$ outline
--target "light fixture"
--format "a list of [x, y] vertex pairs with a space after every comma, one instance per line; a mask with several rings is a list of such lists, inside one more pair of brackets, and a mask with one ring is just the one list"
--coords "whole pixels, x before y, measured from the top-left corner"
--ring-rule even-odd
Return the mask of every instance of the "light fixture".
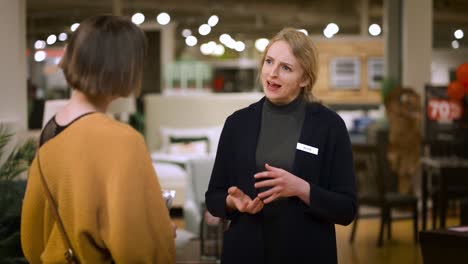
[[214, 48], [210, 45], [207, 43], [205, 43], [200, 46], [200, 50], [203, 55], [209, 55], [213, 53], [214, 52]]
[[53, 45], [57, 40], [57, 39], [56, 35], [52, 34], [50, 35], [49, 35], [46, 41], [48, 45]]
[[164, 12], [160, 13], [157, 17], [157, 22], [162, 25], [166, 25], [167, 24], [170, 22], [170, 18], [169, 14], [168, 14]]
[[219, 40], [221, 43], [226, 45], [232, 38], [231, 37], [229, 34], [222, 34], [219, 38]]
[[255, 41], [255, 45], [256, 49], [260, 52], [264, 52], [265, 49], [269, 43], [269, 40], [265, 38], [260, 38]]
[[44, 49], [46, 45], [45, 41], [41, 40], [37, 40], [34, 44], [35, 49]]
[[324, 30], [323, 33], [325, 37], [330, 38], [332, 37], [339, 32], [339, 28], [337, 24], [333, 23], [329, 23]]
[[71, 25], [70, 30], [71, 28], [72, 33], [73, 32], [78, 28], [80, 24], [78, 23], [73, 23], [75, 24]]
[[216, 56], [222, 56], [224, 54], [225, 50], [224, 46], [220, 44], [216, 44], [214, 48], [213, 54]]
[[208, 25], [212, 27], [216, 26], [219, 21], [219, 19], [217, 15], [212, 15], [208, 20]]
[[454, 37], [457, 39], [462, 39], [464, 37], [464, 33], [463, 30], [459, 29], [457, 29], [454, 33]]
[[192, 35], [192, 31], [189, 29], [183, 29], [182, 32], [182, 36], [186, 38], [187, 37]]
[[58, 39], [63, 42], [64, 41], [66, 41], [68, 37], [69, 36], [65, 33], [63, 32], [59, 34]]
[[454, 49], [458, 49], [459, 47], [459, 42], [457, 40], [453, 40], [451, 43], [452, 48]]
[[46, 53], [44, 51], [40, 50], [41, 51], [36, 51], [34, 55], [34, 59], [36, 62], [40, 62], [45, 60], [46, 56]]
[[186, 44], [191, 47], [196, 45], [198, 41], [196, 37], [194, 36], [188, 36], [185, 40]]
[[381, 31], [381, 27], [377, 24], [373, 24], [369, 26], [368, 30], [369, 34], [373, 36], [376, 36], [380, 35]]
[[131, 20], [134, 24], [139, 25], [143, 23], [145, 19], [145, 16], [141, 13], [136, 13], [132, 16]]
[[245, 44], [241, 41], [236, 41], [235, 46], [234, 44], [234, 49], [239, 52], [241, 52], [245, 50]]
[[199, 34], [204, 36], [209, 34], [211, 31], [211, 27], [207, 24], [202, 24], [199, 28], [198, 30]]

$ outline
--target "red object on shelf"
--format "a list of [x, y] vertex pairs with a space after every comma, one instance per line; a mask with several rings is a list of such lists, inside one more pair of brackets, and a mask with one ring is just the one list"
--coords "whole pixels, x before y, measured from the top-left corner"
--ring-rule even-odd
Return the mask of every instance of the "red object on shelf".
[[462, 100], [465, 94], [465, 90], [462, 84], [458, 81], [452, 81], [448, 86], [447, 90], [447, 94], [450, 99], [455, 100]]
[[468, 89], [468, 63], [463, 63], [457, 67], [456, 74], [457, 80], [465, 87], [465, 91], [467, 91]]
[[214, 90], [218, 92], [222, 91], [224, 87], [224, 78], [222, 77], [218, 77], [214, 79]]

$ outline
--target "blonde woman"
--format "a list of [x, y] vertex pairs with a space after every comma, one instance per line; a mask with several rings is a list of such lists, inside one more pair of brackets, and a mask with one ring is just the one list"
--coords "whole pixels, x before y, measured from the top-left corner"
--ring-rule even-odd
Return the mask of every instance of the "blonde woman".
[[311, 39], [295, 29], [287, 28], [278, 33], [270, 42], [264, 53], [261, 66], [261, 80], [265, 97], [259, 101], [230, 115], [224, 125], [213, 170], [206, 197], [207, 209], [215, 216], [230, 219], [230, 225], [224, 236], [222, 263], [267, 263], [337, 263], [337, 257], [334, 224], [349, 225], [356, 215], [356, 201], [355, 180], [350, 140], [344, 122], [338, 115], [314, 100], [312, 90], [317, 78], [317, 54]]

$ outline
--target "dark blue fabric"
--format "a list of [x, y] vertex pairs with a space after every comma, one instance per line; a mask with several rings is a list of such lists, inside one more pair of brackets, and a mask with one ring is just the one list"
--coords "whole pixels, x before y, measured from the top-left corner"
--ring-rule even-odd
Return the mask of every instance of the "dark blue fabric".
[[[319, 149], [317, 156], [297, 149], [292, 173], [310, 183], [310, 207], [297, 197], [289, 197], [283, 214], [281, 228], [278, 232], [282, 242], [281, 263], [337, 263], [336, 242], [334, 224], [347, 225], [353, 221], [357, 212], [354, 169], [350, 142], [346, 127], [343, 121], [337, 114], [318, 103], [308, 103], [299, 142]], [[255, 153], [261, 121], [261, 111], [264, 99], [236, 112], [228, 117], [224, 125], [206, 197], [206, 205], [211, 214], [231, 220], [231, 225], [224, 235], [222, 263], [269, 264], [264, 262], [263, 219], [263, 212], [253, 215], [236, 212], [229, 214], [226, 210], [227, 189], [232, 186], [236, 186], [254, 199], [257, 195], [253, 177], [256, 172]]]

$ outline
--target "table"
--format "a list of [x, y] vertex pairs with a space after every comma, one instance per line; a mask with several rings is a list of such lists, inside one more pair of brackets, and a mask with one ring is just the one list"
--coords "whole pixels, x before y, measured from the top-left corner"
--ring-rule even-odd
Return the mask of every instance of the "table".
[[421, 231], [419, 237], [424, 264], [457, 263], [468, 263], [468, 226], [460, 227], [428, 231]]
[[[421, 158], [422, 172], [421, 194], [422, 196], [422, 230], [426, 230], [427, 224], [427, 202], [429, 194], [429, 190], [432, 186], [432, 181], [429, 186], [429, 178], [433, 176], [438, 177], [438, 185], [440, 192], [439, 207], [440, 213], [439, 215], [441, 228], [445, 227], [445, 207], [444, 202], [446, 195], [446, 188], [447, 178], [451, 176], [450, 173], [443, 173], [449, 170], [464, 170], [458, 172], [456, 176], [460, 182], [466, 181], [468, 187], [468, 159], [451, 158], [449, 157], [445, 158], [423, 157]], [[459, 175], [465, 176], [463, 180]]]

